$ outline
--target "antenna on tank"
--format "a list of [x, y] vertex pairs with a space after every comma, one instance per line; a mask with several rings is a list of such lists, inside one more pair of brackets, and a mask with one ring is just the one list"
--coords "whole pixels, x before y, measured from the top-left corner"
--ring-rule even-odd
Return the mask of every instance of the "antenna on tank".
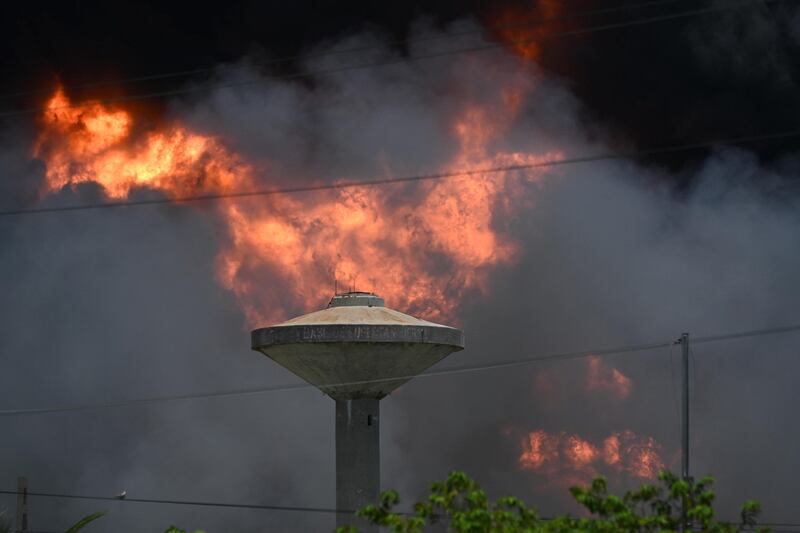
[[334, 265], [333, 267], [334, 285], [334, 296], [338, 295], [339, 294], [338, 289], [338, 265]]

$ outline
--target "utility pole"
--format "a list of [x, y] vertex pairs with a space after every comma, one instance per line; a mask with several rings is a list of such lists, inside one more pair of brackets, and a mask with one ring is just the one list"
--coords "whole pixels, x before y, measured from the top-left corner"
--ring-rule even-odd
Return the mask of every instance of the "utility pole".
[[690, 480], [689, 469], [689, 419], [690, 415], [689, 410], [689, 333], [683, 333], [680, 339], [680, 343], [682, 347], [682, 459], [681, 474], [684, 481]]
[[[681, 345], [682, 349], [682, 386], [681, 447], [681, 479], [685, 482], [690, 482], [689, 465], [689, 354], [689, 333], [682, 333], [681, 338], [675, 343]], [[684, 497], [682, 501], [680, 531], [692, 530], [691, 525], [687, 517], [688, 498]]]
[[28, 522], [27, 499], [28, 482], [26, 477], [17, 477], [17, 498], [16, 521], [15, 531], [18, 533], [24, 533], [28, 532]]

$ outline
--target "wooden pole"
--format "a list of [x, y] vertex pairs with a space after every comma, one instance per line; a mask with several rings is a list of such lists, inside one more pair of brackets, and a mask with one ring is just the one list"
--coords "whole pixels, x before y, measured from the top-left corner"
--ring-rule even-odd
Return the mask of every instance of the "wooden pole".
[[[681, 479], [686, 482], [691, 482], [689, 457], [690, 455], [690, 438], [689, 375], [689, 333], [683, 333], [679, 341], [682, 346], [682, 388], [681, 445]], [[681, 531], [692, 530], [692, 525], [687, 516], [687, 511], [688, 499], [684, 498], [682, 504], [682, 516]]]
[[16, 521], [16, 533], [26, 533], [29, 527], [28, 522], [27, 497], [28, 486], [27, 477], [17, 477], [17, 498]]

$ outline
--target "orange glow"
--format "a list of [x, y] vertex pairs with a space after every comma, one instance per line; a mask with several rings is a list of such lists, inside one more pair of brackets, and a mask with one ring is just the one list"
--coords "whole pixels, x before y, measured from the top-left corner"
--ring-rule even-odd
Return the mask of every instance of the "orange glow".
[[[264, 325], [287, 318], [287, 314], [317, 309], [331, 297], [335, 277], [345, 286], [377, 291], [393, 307], [434, 320], [454, 320], [459, 303], [468, 291], [486, 292], [489, 269], [513, 262], [519, 252], [516, 243], [494, 227], [494, 214], [499, 210], [508, 210], [525, 180], [536, 180], [540, 175], [528, 171], [519, 178], [503, 172], [419, 183], [403, 190], [402, 196], [394, 186], [347, 188], [295, 195], [272, 195], [266, 200], [260, 198], [218, 202], [213, 211], [226, 228], [216, 261], [217, 280], [237, 297], [250, 326]], [[241, 158], [219, 138], [194, 132], [176, 121], [144, 133], [135, 128], [135, 117], [127, 110], [90, 101], [73, 105], [61, 89], [48, 101], [34, 155], [46, 163], [44, 195], [90, 182], [98, 184], [110, 199], [125, 200], [136, 189], [147, 188], [172, 198], [269, 188], [269, 174]], [[468, 105], [451, 129], [461, 148], [441, 172], [543, 161], [561, 157], [559, 153], [538, 154], [489, 151], [489, 145], [510, 128], [528, 88], [506, 87], [496, 105]]]
[[629, 460], [624, 463], [618, 463], [622, 469], [635, 476], [643, 478], [653, 478], [657, 476], [658, 472], [664, 468], [664, 464], [659, 453], [661, 449], [660, 444], [651, 437], [636, 436], [630, 429], [613, 435], [619, 443], [620, 450]]
[[542, 430], [537, 430], [526, 435], [522, 443], [523, 450], [518, 461], [523, 469], [539, 470], [546, 462], [553, 462], [558, 460], [559, 456], [559, 447], [560, 435], [551, 435]]
[[596, 356], [590, 356], [587, 360], [586, 390], [590, 392], [595, 391], [607, 391], [612, 393], [620, 399], [625, 399], [630, 395], [632, 388], [632, 383], [630, 379], [615, 368], [606, 367], [600, 357]]
[[597, 449], [592, 444], [587, 441], [582, 439], [576, 435], [574, 435], [567, 438], [566, 449], [566, 457], [575, 468], [581, 468], [586, 466], [593, 462], [598, 455]]
[[619, 436], [615, 434], [605, 439], [603, 446], [603, 460], [610, 465], [617, 465], [620, 461]]
[[501, 39], [509, 44], [514, 51], [522, 57], [535, 61], [541, 58], [543, 41], [558, 28], [557, 21], [563, 10], [562, 0], [537, 0], [530, 9], [521, 9], [516, 7], [505, 10], [492, 24]]
[[177, 197], [232, 190], [251, 184], [248, 167], [224, 148], [220, 142], [212, 137], [195, 134], [178, 125], [145, 135], [142, 139], [132, 140], [133, 119], [128, 111], [117, 109], [108, 109], [95, 101], [73, 106], [60, 88], [46, 105], [47, 110], [42, 118], [43, 128], [33, 153], [46, 162], [46, 193], [89, 181], [99, 184], [110, 198], [126, 199], [132, 189], [144, 186], [160, 190], [168, 196]]
[[543, 430], [535, 430], [524, 435], [521, 444], [522, 450], [518, 459], [520, 468], [545, 474], [551, 480], [561, 480], [568, 484], [590, 479], [599, 473], [601, 467], [641, 478], [655, 478], [664, 465], [660, 455], [661, 446], [651, 437], [638, 436], [630, 430], [614, 433], [602, 441], [601, 445], [597, 446], [576, 434], [556, 433], [549, 433]]

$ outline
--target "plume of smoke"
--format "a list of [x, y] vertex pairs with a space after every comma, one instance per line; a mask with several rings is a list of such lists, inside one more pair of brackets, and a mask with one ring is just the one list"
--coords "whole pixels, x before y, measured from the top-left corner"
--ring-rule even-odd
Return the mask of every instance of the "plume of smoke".
[[[673, 191], [668, 173], [622, 161], [552, 168], [542, 181], [525, 185], [526, 208], [494, 223], [521, 244], [517, 263], [493, 271], [488, 294], [463, 301], [460, 310], [469, 348], [444, 364], [464, 364], [670, 338], [685, 330], [702, 335], [799, 321], [800, 224], [795, 197], [768, 193], [798, 168], [792, 162], [766, 169], [748, 152], [722, 148], [698, 169], [689, 190]], [[88, 402], [177, 391], [211, 390], [294, 381], [288, 373], [251, 351], [234, 298], [216, 285], [212, 267], [221, 229], [204, 210], [178, 206], [0, 219], [0, 275], [4, 281], [0, 334], [5, 342], [0, 387], [5, 408]], [[424, 172], [451, 159], [456, 147], [449, 128], [466, 103], [491, 104], [505, 83], [531, 86], [516, 124], [493, 147], [498, 150], [544, 152], [557, 147], [568, 156], [602, 148], [602, 142], [586, 140], [598, 126], [582, 124], [580, 106], [561, 83], [499, 51], [361, 70], [296, 82], [266, 80], [245, 64], [219, 73], [224, 80], [255, 82], [173, 104], [172, 117], [221, 138], [235, 151], [265, 167], [264, 184], [285, 185], [320, 176], [356, 178]], [[28, 475], [32, 489], [136, 496], [332, 507], [333, 447], [332, 402], [310, 390], [247, 398], [2, 419], [4, 439], [0, 439], [0, 485], [11, 486], [14, 475]], [[518, 469], [519, 444], [501, 429], [569, 431], [599, 442], [613, 432], [629, 429], [655, 437], [673, 463], [679, 435], [669, 350], [608, 358], [635, 386], [625, 400], [584, 390], [585, 367], [582, 361], [548, 363], [523, 369], [417, 380], [384, 402], [384, 485], [418, 496], [430, 481], [457, 467], [471, 472], [494, 493], [516, 492], [551, 514], [568, 508], [565, 493], [534, 473]], [[768, 516], [790, 517], [794, 503], [787, 498], [798, 462], [790, 406], [797, 402], [791, 336], [699, 346], [694, 352], [694, 464], [698, 473], [712, 472], [719, 478], [724, 512], [732, 516], [733, 504], [749, 497], [763, 500]], [[113, 507], [104, 527], [121, 533], [157, 529], [171, 523], [212, 531], [319, 530], [333, 525], [330, 516], [119, 505]], [[4, 137], [0, 189], [25, 201], [41, 180], [42, 166], [28, 161], [33, 137]], [[36, 528], [55, 528], [98, 505], [34, 500], [30, 507]], [[381, 45], [380, 35], [358, 35], [331, 46], [373, 45], [376, 59], [398, 59], [398, 53]], [[60, 200], [85, 201], [101, 194], [90, 185], [62, 191]], [[308, 68], [336, 67], [338, 60], [329, 58]], [[536, 379], [550, 384], [545, 395], [537, 394]], [[417, 34], [432, 35], [422, 24]]]

